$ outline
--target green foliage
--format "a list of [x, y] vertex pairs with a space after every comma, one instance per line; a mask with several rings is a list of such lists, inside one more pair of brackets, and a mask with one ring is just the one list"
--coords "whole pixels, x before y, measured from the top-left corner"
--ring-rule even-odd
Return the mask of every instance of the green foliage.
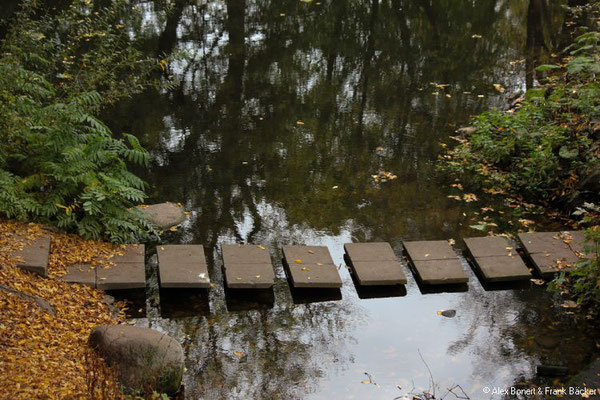
[[521, 196], [532, 202], [552, 203], [576, 190], [578, 182], [599, 163], [594, 127], [600, 117], [600, 83], [597, 76], [600, 66], [600, 32], [589, 32], [577, 38], [571, 48], [571, 56], [566, 59], [564, 66], [542, 65], [537, 71], [565, 71], [557, 75], [552, 75], [545, 86], [529, 90], [519, 108], [506, 112], [494, 110], [486, 112], [474, 118], [473, 124], [478, 130], [446, 155], [442, 169], [463, 177], [468, 176], [468, 180], [488, 189], [500, 189], [514, 195]]
[[139, 81], [147, 77], [156, 66], [156, 61], [144, 60], [129, 41], [118, 16], [123, 4], [116, 2], [109, 8], [92, 13], [87, 1], [75, 1], [67, 10], [53, 17], [47, 16], [37, 17], [34, 2], [26, 2], [3, 44], [0, 59], [0, 131], [3, 139], [0, 145], [0, 213], [6, 217], [51, 223], [63, 229], [76, 232], [87, 238], [104, 238], [114, 242], [128, 242], [150, 237], [157, 232], [134, 206], [144, 200], [145, 182], [127, 170], [127, 164], [148, 165], [150, 157], [135, 137], [126, 134], [120, 139], [115, 139], [109, 129], [96, 116], [104, 104], [140, 91], [145, 85]]
[[586, 203], [574, 213], [578, 215], [583, 215], [584, 222], [595, 225], [586, 230], [586, 239], [585, 250], [586, 256], [577, 263], [576, 268], [568, 272], [562, 272], [550, 285], [550, 290], [569, 295], [575, 298], [579, 304], [583, 305], [593, 313], [600, 313], [600, 226], [598, 222], [600, 219], [600, 207], [594, 204]]

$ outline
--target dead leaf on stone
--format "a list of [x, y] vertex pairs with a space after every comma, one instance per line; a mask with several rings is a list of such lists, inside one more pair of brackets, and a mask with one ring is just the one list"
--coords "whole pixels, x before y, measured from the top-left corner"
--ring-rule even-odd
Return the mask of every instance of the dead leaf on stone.
[[236, 357], [241, 358], [246, 356], [246, 353], [242, 351], [233, 351], [233, 353]]

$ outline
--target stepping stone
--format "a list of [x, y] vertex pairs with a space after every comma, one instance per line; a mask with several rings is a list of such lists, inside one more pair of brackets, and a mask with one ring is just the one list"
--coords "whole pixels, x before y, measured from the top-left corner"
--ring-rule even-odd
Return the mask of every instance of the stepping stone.
[[283, 246], [284, 261], [289, 273], [294, 288], [341, 288], [342, 284], [337, 268], [332, 259], [327, 248], [323, 246]]
[[464, 240], [476, 266], [479, 270], [486, 281], [493, 282], [503, 282], [530, 279], [531, 275], [525, 264], [514, 247], [506, 237], [496, 236], [491, 237], [466, 238]]
[[110, 261], [114, 264], [106, 268], [102, 266], [97, 267], [97, 279], [96, 288], [103, 290], [140, 289], [145, 287], [145, 261], [144, 256], [146, 247], [142, 244], [126, 245], [121, 251], [122, 254], [113, 257]]
[[97, 274], [96, 272], [97, 268], [89, 264], [75, 264], [67, 267], [67, 274], [59, 278], [69, 283], [76, 283], [86, 285], [95, 288], [96, 286], [96, 278]]
[[181, 205], [169, 202], [150, 205], [142, 205], [138, 207], [141, 212], [146, 215], [149, 220], [161, 229], [166, 229], [181, 224], [186, 218], [185, 209]]
[[468, 277], [462, 266], [458, 257], [448, 242], [444, 240], [437, 241], [410, 241], [402, 242], [409, 259], [422, 283], [430, 285], [459, 284], [468, 282]]
[[584, 249], [584, 242], [585, 238], [582, 232], [576, 231], [567, 231], [565, 232], [534, 232], [522, 233], [518, 235], [520, 241], [526, 253], [541, 276], [545, 278], [551, 278], [560, 270], [570, 270], [579, 258], [577, 253], [583, 253]]
[[274, 284], [274, 273], [270, 255], [266, 247], [262, 245], [222, 245], [223, 265], [227, 287], [233, 289], [270, 289]]
[[348, 243], [343, 246], [349, 261], [349, 265], [357, 279], [359, 284], [365, 286], [407, 284], [406, 277], [389, 243]]
[[30, 241], [25, 238], [17, 236], [16, 239], [26, 242], [23, 249], [13, 253], [12, 256], [20, 259], [16, 265], [22, 269], [38, 274], [44, 277], [47, 277], [47, 271], [51, 240], [50, 236], [40, 236]]
[[157, 246], [157, 251], [159, 266], [160, 287], [164, 288], [210, 288], [210, 281], [203, 246], [199, 245], [164, 245], [162, 246]]

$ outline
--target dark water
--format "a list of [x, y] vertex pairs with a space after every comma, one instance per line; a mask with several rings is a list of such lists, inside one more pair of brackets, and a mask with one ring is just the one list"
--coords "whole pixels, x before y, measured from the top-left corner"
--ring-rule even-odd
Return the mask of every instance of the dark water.
[[[179, 201], [192, 211], [190, 220], [167, 240], [177, 243], [200, 243], [213, 250], [223, 243], [261, 243], [269, 246], [274, 260], [281, 260], [280, 245], [294, 243], [328, 246], [344, 280], [341, 300], [302, 303], [290, 293], [280, 261], [275, 262], [277, 281], [273, 297], [240, 300], [237, 295], [223, 292], [220, 255], [209, 250], [211, 280], [217, 284], [206, 299], [184, 297], [170, 310], [164, 293], [159, 304], [156, 289], [151, 289], [149, 315], [136, 323], [164, 331], [184, 342], [187, 360], [184, 382], [187, 398], [287, 399], [390, 399], [430, 387], [430, 375], [418, 351], [431, 369], [438, 397], [457, 383], [473, 398], [500, 398], [482, 393], [482, 387], [507, 387], [533, 378], [537, 363], [566, 365], [577, 371], [598, 350], [584, 323], [576, 324], [554, 307], [544, 288], [485, 290], [473, 274], [466, 293], [423, 293], [409, 272], [407, 291], [382, 298], [360, 298], [343, 263], [342, 244], [351, 241], [389, 241], [400, 256], [402, 239], [456, 239], [483, 234], [471, 228], [486, 200], [464, 203], [446, 197], [462, 193], [434, 175], [441, 142], [450, 143], [454, 130], [481, 110], [506, 104], [509, 97], [533, 83], [532, 66], [555, 44], [563, 25], [562, 2], [531, 0], [425, 1], [392, 0], [356, 1], [158, 1], [137, 2], [129, 22], [132, 37], [142, 38], [149, 56], [184, 51], [184, 59], [167, 66], [175, 84], [170, 90], [148, 92], [111, 110], [107, 115], [114, 130], [135, 133], [153, 154], [152, 166], [145, 176], [150, 184], [151, 201]], [[394, 173], [398, 179], [377, 184], [371, 176], [381, 170]], [[440, 309], [457, 309], [457, 317], [450, 319], [436, 315]], [[368, 372], [377, 385], [361, 383]], [[544, 226], [543, 216], [526, 215]], [[507, 89], [501, 95], [493, 84]]]

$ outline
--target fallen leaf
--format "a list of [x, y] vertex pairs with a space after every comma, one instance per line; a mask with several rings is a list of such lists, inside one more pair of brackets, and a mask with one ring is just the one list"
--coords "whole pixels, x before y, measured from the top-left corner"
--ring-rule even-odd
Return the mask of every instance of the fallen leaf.
[[571, 300], [565, 300], [561, 305], [561, 307], [566, 308], [574, 308], [578, 307], [578, 305], [575, 301]]
[[300, 264], [302, 263], [302, 260], [301, 259], [297, 259], [293, 261], [295, 261], [295, 263]]
[[233, 351], [233, 353], [236, 357], [241, 358], [246, 356], [246, 353], [241, 351]]
[[441, 310], [437, 312], [437, 315], [444, 316], [448, 318], [452, 318], [456, 316], [456, 310], [452, 309], [448, 309], [450, 310]]

